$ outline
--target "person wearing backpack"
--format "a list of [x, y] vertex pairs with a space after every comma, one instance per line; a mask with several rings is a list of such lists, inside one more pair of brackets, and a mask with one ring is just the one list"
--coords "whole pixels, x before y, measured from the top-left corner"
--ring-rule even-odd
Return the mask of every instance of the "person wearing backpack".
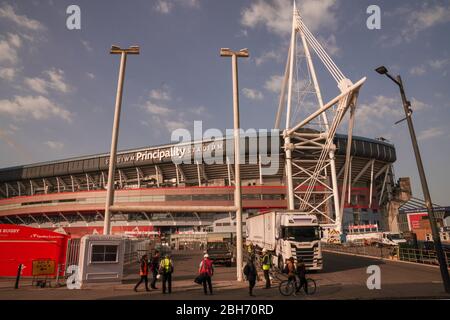
[[250, 255], [246, 264], [243, 270], [243, 272], [246, 278], [249, 283], [249, 295], [251, 296], [255, 296], [253, 293], [253, 288], [255, 287], [256, 281], [258, 278], [257, 270], [255, 265], [254, 262], [254, 255]]
[[213, 294], [212, 289], [212, 284], [211, 277], [213, 276], [214, 270], [213, 266], [213, 262], [210, 258], [209, 260], [209, 255], [206, 253], [200, 263], [199, 268], [199, 275], [202, 276], [202, 282], [204, 290], [204, 294], [207, 295], [207, 283], [208, 285], [211, 296]]

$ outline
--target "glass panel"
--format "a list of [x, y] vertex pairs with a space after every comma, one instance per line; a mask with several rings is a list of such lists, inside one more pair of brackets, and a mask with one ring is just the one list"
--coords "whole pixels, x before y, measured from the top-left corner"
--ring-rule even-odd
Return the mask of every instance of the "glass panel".
[[92, 262], [100, 262], [104, 261], [104, 255], [102, 254], [94, 254], [93, 252], [92, 257]]
[[106, 254], [105, 257], [104, 261], [109, 262], [115, 262], [116, 260], [116, 254], [114, 253], [112, 254]]
[[92, 253], [95, 254], [103, 254], [105, 249], [103, 245], [93, 245], [92, 249]]

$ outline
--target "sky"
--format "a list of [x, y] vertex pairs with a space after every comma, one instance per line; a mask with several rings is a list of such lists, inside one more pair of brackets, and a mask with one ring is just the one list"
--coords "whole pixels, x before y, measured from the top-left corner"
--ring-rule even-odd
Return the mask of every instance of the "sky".
[[[194, 120], [203, 120], [203, 129], [216, 128], [223, 130], [232, 126], [231, 60], [219, 56], [220, 48], [249, 49], [250, 58], [239, 60], [240, 107], [242, 128], [273, 128], [281, 81], [285, 66], [291, 28], [292, 0], [155, 0], [105, 1], [26, 0], [12, 1], [0, 0], [0, 168], [105, 152], [109, 151], [119, 63], [119, 56], [109, 54], [110, 45], [128, 46], [139, 45], [142, 53], [128, 57], [120, 127], [119, 150], [169, 143], [172, 131], [177, 128], [192, 129]], [[360, 92], [358, 101], [355, 134], [371, 138], [384, 137], [396, 146], [398, 160], [395, 165], [396, 178], [407, 176], [412, 178], [414, 196], [422, 197], [419, 179], [406, 123], [393, 124], [404, 116], [398, 89], [389, 79], [373, 72], [378, 65], [386, 65], [392, 75], [401, 74], [413, 111], [413, 117], [433, 200], [437, 204], [450, 206], [450, 172], [448, 165], [450, 158], [450, 86], [450, 1], [398, 0], [394, 1], [336, 0], [296, 0], [303, 19], [345, 75], [354, 82], [365, 76], [367, 80]], [[322, 68], [317, 56], [313, 56], [325, 101], [338, 94], [337, 87]], [[68, 5], [77, 4], [81, 11], [81, 30], [69, 30], [66, 25]], [[366, 24], [369, 15], [366, 11], [369, 5], [378, 5], [381, 11], [381, 29], [370, 30]]]

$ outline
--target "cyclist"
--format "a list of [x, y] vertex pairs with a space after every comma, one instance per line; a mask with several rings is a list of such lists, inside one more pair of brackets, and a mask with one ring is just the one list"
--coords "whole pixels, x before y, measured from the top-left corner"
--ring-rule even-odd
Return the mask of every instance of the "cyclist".
[[303, 258], [298, 258], [296, 273], [299, 278], [299, 285], [296, 290], [296, 293], [298, 293], [304, 285], [304, 287], [305, 293], [308, 294], [308, 287], [306, 277], [306, 268], [305, 264], [302, 259]]

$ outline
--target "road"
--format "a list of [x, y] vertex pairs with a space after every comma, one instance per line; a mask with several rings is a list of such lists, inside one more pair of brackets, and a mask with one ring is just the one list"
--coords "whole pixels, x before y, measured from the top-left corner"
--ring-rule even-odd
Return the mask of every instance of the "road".
[[[201, 287], [193, 283], [197, 268], [201, 258], [201, 252], [180, 252], [173, 255], [175, 267], [173, 290], [171, 295], [163, 295], [160, 289], [145, 293], [142, 286], [137, 294], [131, 290], [137, 280], [137, 265], [128, 266], [124, 271], [126, 275], [122, 285], [102, 286], [80, 290], [69, 290], [65, 287], [59, 288], [35, 288], [23, 285], [19, 290], [10, 289], [14, 284], [1, 283], [0, 288], [0, 299], [153, 299], [174, 299], [185, 300], [220, 299], [247, 299], [251, 300], [268, 299], [380, 299], [413, 298], [450, 298], [450, 296], [444, 294], [438, 268], [427, 266], [338, 254], [328, 252], [324, 253], [324, 268], [321, 272], [309, 274], [309, 277], [315, 279], [318, 286], [316, 294], [310, 296], [300, 295], [286, 298], [280, 295], [276, 284], [269, 290], [262, 289], [264, 283], [258, 282], [255, 292], [256, 297], [248, 297], [246, 283], [236, 283], [235, 278], [235, 268], [230, 268], [218, 266], [213, 281], [216, 287], [214, 295], [205, 296]], [[381, 290], [368, 290], [366, 283], [368, 276], [366, 268], [371, 265], [376, 265], [380, 267], [381, 273]]]

